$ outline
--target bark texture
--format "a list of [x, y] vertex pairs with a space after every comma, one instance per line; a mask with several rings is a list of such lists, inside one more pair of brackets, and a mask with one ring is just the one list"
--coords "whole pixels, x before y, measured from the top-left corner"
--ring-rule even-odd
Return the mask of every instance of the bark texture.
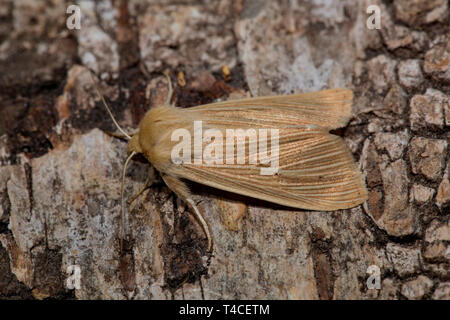
[[[68, 1], [1, 0], [0, 11], [0, 298], [160, 299], [450, 299], [450, 104], [450, 30], [448, 0], [342, 1], [300, 0], [296, 1], [240, 0], [77, 1], [82, 13], [80, 30], [66, 28]], [[345, 140], [365, 176], [370, 197], [364, 206], [333, 212], [295, 211], [193, 184], [194, 197], [211, 228], [215, 243], [215, 254], [208, 263], [203, 231], [187, 209], [162, 182], [156, 183], [129, 206], [128, 228], [133, 231], [121, 254], [119, 241], [121, 172], [126, 154], [126, 144], [104, 133], [115, 130], [89, 78], [89, 68], [101, 79], [100, 88], [122, 126], [135, 129], [146, 110], [165, 101], [168, 83], [162, 73], [168, 70], [175, 85], [175, 105], [186, 107], [223, 99], [312, 91], [338, 86], [355, 90], [354, 117], [346, 128], [337, 131]], [[143, 186], [150, 165], [139, 157], [128, 167], [125, 196], [134, 195]], [[381, 10], [381, 29], [368, 29], [366, 8], [375, 3]], [[68, 267], [75, 265], [81, 268], [81, 288], [67, 288]], [[369, 267], [373, 265], [380, 269], [381, 289], [368, 289]]]

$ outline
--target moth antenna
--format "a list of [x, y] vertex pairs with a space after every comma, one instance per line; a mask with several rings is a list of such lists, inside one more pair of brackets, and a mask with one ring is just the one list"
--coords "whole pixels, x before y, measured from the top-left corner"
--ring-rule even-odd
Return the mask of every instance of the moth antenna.
[[101, 93], [99, 88], [93, 77], [92, 72], [89, 72], [91, 79], [97, 92], [103, 103], [113, 122], [120, 132], [129, 140], [131, 139], [130, 135], [123, 130], [118, 123], [115, 118], [107, 104], [102, 94]]
[[129, 162], [133, 156], [137, 154], [137, 153], [133, 151], [128, 157], [125, 162], [123, 171], [122, 172], [121, 194], [121, 225], [120, 238], [120, 242], [121, 252], [123, 248], [123, 240], [125, 236], [125, 212], [124, 193], [124, 189], [126, 170]]

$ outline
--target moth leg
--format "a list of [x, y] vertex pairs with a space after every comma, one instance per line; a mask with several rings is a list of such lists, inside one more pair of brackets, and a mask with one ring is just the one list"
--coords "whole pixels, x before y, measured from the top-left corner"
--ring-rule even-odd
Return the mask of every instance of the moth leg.
[[139, 128], [136, 128], [134, 129], [130, 132], [131, 137], [132, 136], [138, 133], [139, 132]]
[[172, 85], [171, 80], [168, 74], [165, 74], [167, 78], [168, 82], [168, 96], [166, 101], [166, 105], [171, 105], [171, 102], [173, 94], [173, 89]]
[[137, 199], [145, 190], [151, 186], [155, 179], [155, 170], [153, 166], [150, 166], [150, 168], [148, 176], [142, 188], [138, 193], [134, 195], [129, 199], [127, 200], [127, 204], [129, 205]]
[[162, 178], [168, 187], [176, 194], [181, 197], [184, 201], [190, 205], [197, 219], [200, 223], [204, 232], [206, 235], [208, 243], [208, 251], [212, 253], [213, 245], [213, 241], [210, 232], [209, 227], [207, 223], [198, 209], [194, 201], [192, 200], [190, 192], [186, 184], [177, 178], [168, 175], [164, 175]]
[[[118, 138], [124, 140], [129, 140], [127, 136], [124, 134], [119, 132], [115, 132], [105, 131], [105, 133], [113, 137]], [[138, 130], [134, 130], [127, 135], [132, 136], [138, 132]]]

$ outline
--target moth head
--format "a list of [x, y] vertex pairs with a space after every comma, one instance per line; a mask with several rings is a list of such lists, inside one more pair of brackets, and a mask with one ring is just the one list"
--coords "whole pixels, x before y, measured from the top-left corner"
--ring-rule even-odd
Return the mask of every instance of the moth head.
[[139, 141], [139, 133], [137, 133], [131, 137], [128, 142], [127, 149], [128, 154], [130, 154], [134, 152], [137, 153], [141, 153], [143, 152]]

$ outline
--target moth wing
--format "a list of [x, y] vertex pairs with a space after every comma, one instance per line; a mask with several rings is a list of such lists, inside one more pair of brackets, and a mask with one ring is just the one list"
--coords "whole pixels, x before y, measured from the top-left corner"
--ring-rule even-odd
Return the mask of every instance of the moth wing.
[[294, 128], [286, 128], [279, 131], [279, 172], [275, 175], [261, 175], [262, 164], [248, 164], [250, 154], [248, 154], [244, 165], [218, 164], [181, 164], [172, 168], [172, 173], [180, 177], [219, 189], [295, 208], [314, 210], [328, 211], [353, 207], [367, 200], [367, 191], [365, 187], [364, 180], [344, 142], [340, 137], [328, 133], [326, 129], [315, 126], [306, 126]]
[[249, 124], [255, 127], [255, 125], [269, 127], [275, 123], [279, 125], [289, 125], [293, 126], [314, 124], [330, 130], [342, 127], [346, 125], [352, 115], [352, 109], [353, 91], [346, 89], [332, 89], [315, 92], [278, 96], [257, 97], [253, 98], [227, 101], [203, 105], [187, 109], [188, 113], [198, 113], [205, 120], [217, 123], [218, 118], [243, 126]]

